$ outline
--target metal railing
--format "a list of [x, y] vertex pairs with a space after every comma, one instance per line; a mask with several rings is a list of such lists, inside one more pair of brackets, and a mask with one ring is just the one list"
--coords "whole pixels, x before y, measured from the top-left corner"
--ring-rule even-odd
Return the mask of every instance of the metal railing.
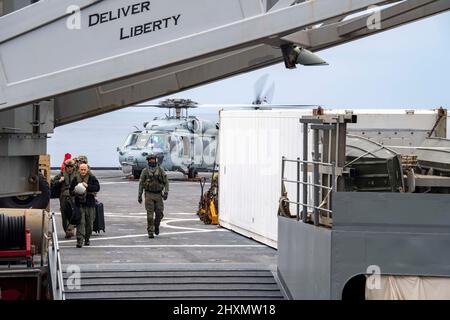
[[56, 219], [55, 213], [53, 212], [51, 217], [52, 227], [51, 245], [48, 252], [48, 263], [52, 289], [53, 299], [56, 300], [65, 300], [65, 296], [63, 274], [60, 252], [59, 244], [57, 236]]
[[[297, 205], [297, 220], [300, 220], [300, 206], [303, 207], [301, 218], [303, 222], [307, 222], [308, 218], [308, 208], [312, 209], [313, 213], [314, 225], [318, 227], [320, 223], [331, 228], [332, 224], [332, 194], [338, 190], [342, 190], [342, 179], [338, 180], [339, 177], [343, 175], [346, 158], [346, 139], [347, 123], [356, 123], [357, 117], [352, 114], [325, 114], [322, 108], [315, 109], [312, 116], [302, 116], [299, 121], [303, 126], [303, 149], [302, 151], [303, 159], [289, 160], [284, 157], [282, 159], [282, 175], [281, 179], [282, 197], [283, 201]], [[289, 201], [284, 194], [285, 183], [295, 183], [297, 186], [297, 201]], [[286, 162], [293, 162], [297, 164], [297, 180], [285, 179], [285, 166]], [[313, 187], [312, 198], [313, 204], [308, 203], [308, 191], [309, 187]], [[312, 173], [313, 183], [308, 181], [308, 173]], [[302, 186], [303, 194], [302, 202], [300, 202], [300, 186]], [[311, 145], [312, 162], [309, 159], [309, 146]], [[302, 174], [302, 180], [300, 176], [301, 167], [303, 167]], [[312, 140], [310, 141], [310, 132], [312, 132]], [[308, 169], [311, 165], [312, 170]], [[321, 215], [322, 212], [327, 214]]]
[[[296, 214], [297, 220], [302, 220], [303, 222], [307, 222], [308, 208], [312, 209], [314, 216], [314, 224], [319, 226], [319, 215], [321, 211], [331, 214], [332, 213], [331, 200], [330, 202], [332, 192], [336, 191], [336, 167], [334, 163], [328, 163], [317, 161], [302, 160], [299, 158], [292, 160], [282, 157], [281, 192], [283, 196], [285, 189], [285, 183], [292, 183], [296, 184], [296, 201], [292, 201], [283, 199], [282, 201], [296, 205]], [[320, 184], [320, 167], [331, 167], [331, 186], [328, 186]], [[297, 163], [297, 180], [293, 180], [285, 178], [286, 162]], [[314, 187], [313, 198], [313, 204], [308, 203], [308, 187]], [[308, 181], [308, 165], [313, 165], [313, 183]], [[320, 202], [321, 190], [327, 190], [327, 195], [324, 197], [322, 202]], [[302, 202], [300, 199], [300, 191], [302, 185], [303, 197]], [[323, 207], [328, 199], [328, 208]], [[303, 172], [303, 177], [301, 181], [300, 177]], [[303, 210], [299, 210], [301, 206]]]

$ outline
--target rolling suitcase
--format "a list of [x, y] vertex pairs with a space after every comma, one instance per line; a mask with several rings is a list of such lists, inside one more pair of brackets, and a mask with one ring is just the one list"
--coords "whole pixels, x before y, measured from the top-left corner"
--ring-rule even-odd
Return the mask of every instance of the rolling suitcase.
[[95, 208], [96, 214], [93, 227], [93, 232], [99, 233], [101, 231], [105, 232], [105, 227], [104, 212], [104, 208], [103, 203], [99, 202], [96, 201], [96, 205]]

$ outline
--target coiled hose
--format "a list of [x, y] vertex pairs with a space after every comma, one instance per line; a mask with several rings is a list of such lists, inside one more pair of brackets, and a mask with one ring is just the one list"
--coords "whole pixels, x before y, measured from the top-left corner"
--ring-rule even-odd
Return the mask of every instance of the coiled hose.
[[23, 249], [25, 246], [26, 233], [25, 228], [25, 216], [7, 216], [3, 214], [0, 214], [0, 250]]

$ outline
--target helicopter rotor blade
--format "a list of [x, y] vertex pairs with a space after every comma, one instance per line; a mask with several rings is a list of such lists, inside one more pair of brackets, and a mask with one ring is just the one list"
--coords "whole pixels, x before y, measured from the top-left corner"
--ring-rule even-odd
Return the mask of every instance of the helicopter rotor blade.
[[261, 102], [263, 97], [262, 98], [263, 91], [269, 76], [268, 74], [264, 74], [256, 81], [254, 86], [255, 94], [254, 104], [257, 104]]
[[150, 108], [155, 107], [161, 108], [161, 105], [157, 104], [140, 104], [131, 106], [132, 107], [146, 108]]
[[269, 88], [264, 96], [264, 102], [265, 100], [267, 104], [271, 104], [272, 101], [274, 96], [275, 87], [275, 83], [273, 82]]
[[219, 105], [215, 107], [217, 107], [217, 111], [222, 110], [275, 110], [298, 109], [315, 109], [321, 106], [317, 105], [308, 105], [288, 104], [284, 105], [276, 104], [261, 104], [257, 105], [253, 104], [241, 104], [239, 105]]
[[[255, 107], [255, 104], [224, 104], [218, 103], [216, 104], [199, 104], [197, 109], [208, 108], [230, 108], [249, 107]], [[266, 103], [268, 104], [264, 104], [264, 106], [273, 107], [296, 107], [313, 108], [321, 106], [320, 104], [294, 104], [296, 103], [290, 104], [276, 104]]]
[[165, 109], [170, 108], [177, 108], [186, 109], [193, 108], [197, 108], [197, 105], [185, 106], [178, 106], [180, 107], [173, 106], [169, 106], [158, 104], [138, 104], [130, 107], [148, 108], [161, 108]]
[[[316, 108], [322, 105], [319, 104], [294, 104], [296, 103], [290, 104], [272, 104], [269, 102], [273, 99], [273, 95], [276, 85], [272, 84], [267, 91], [267, 96], [265, 97], [268, 103], [263, 103], [264, 107], [273, 108]], [[199, 104], [195, 107], [199, 109], [206, 108], [228, 109], [231, 108], [250, 108], [255, 109], [255, 103], [249, 104], [224, 104], [219, 103], [215, 104]], [[146, 104], [140, 104], [130, 107], [147, 108], [154, 108], [152, 107], [165, 108], [160, 105]]]

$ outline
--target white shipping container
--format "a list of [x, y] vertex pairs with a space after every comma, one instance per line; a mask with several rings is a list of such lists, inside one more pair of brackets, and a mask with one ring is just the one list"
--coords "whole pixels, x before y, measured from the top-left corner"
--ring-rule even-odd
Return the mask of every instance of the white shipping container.
[[[222, 111], [220, 117], [219, 150], [220, 157], [219, 218], [220, 225], [269, 245], [276, 248], [277, 240], [277, 203], [281, 188], [281, 157], [295, 158], [299, 156], [302, 149], [302, 136], [299, 118], [303, 115], [311, 114], [311, 110], [288, 110], [276, 111], [268, 110], [266, 111]], [[294, 192], [293, 186], [289, 186], [288, 193]], [[290, 171], [286, 174], [295, 174]]]
[[[219, 216], [220, 225], [277, 249], [277, 219], [278, 203], [281, 193], [281, 160], [283, 155], [289, 159], [303, 158], [303, 128], [299, 121], [302, 116], [312, 114], [312, 109], [282, 110], [238, 110], [220, 111], [219, 153], [220, 157]], [[358, 123], [349, 125], [349, 131], [376, 137], [384, 144], [400, 147], [409, 146], [417, 140], [417, 134], [425, 136], [435, 125], [437, 118], [437, 111], [431, 110], [364, 110], [352, 110], [358, 117]], [[296, 163], [287, 163], [285, 177], [296, 180]], [[296, 200], [296, 184], [286, 184], [288, 195], [292, 202]], [[349, 110], [330, 110], [325, 113], [345, 113]], [[296, 205], [290, 205], [291, 214], [296, 214]], [[377, 129], [388, 130], [380, 135]], [[409, 131], [416, 131], [416, 136]]]

